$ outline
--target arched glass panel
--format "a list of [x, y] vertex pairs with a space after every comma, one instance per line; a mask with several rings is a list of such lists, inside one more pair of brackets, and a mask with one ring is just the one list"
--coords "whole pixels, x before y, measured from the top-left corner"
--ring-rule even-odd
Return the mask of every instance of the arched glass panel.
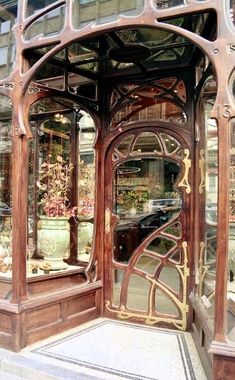
[[140, 134], [136, 139], [133, 147], [132, 154], [151, 153], [161, 153], [162, 151], [162, 147], [160, 143], [159, 138], [153, 133], [149, 132], [145, 132], [145, 133]]
[[[25, 36], [26, 40], [30, 40], [36, 36], [41, 35], [47, 36], [59, 33], [62, 29], [64, 25], [65, 6], [64, 8], [64, 6], [53, 9], [44, 15], [38, 18], [27, 30]], [[38, 13], [40, 13], [39, 10]]]
[[1, 4], [0, 9], [0, 79], [2, 79], [9, 75], [12, 69], [15, 59], [15, 42], [14, 35], [12, 31], [12, 28], [16, 21], [17, 15], [17, 2], [4, 2], [4, 5]]
[[100, 24], [108, 23], [117, 20], [118, 15], [122, 14], [128, 16], [134, 16], [140, 13], [143, 8], [144, 0], [131, 0], [128, 2], [121, 0], [108, 0], [104, 1], [100, 0], [96, 1], [90, 0], [74, 0], [73, 5], [73, 23], [74, 27], [79, 29], [84, 27], [90, 23], [90, 22], [95, 21]]
[[167, 100], [155, 99], [154, 97], [152, 100], [144, 101], [143, 99], [137, 100], [131, 105], [125, 107], [118, 111], [112, 120], [111, 128], [116, 128], [124, 122], [128, 122], [142, 120], [155, 120], [172, 121], [182, 125], [185, 125], [187, 121], [187, 117], [184, 111], [178, 106]]
[[11, 283], [9, 279], [12, 275], [12, 152], [11, 135], [12, 113], [11, 105], [10, 101], [7, 97], [0, 95], [0, 298], [6, 299], [10, 299], [11, 293]]

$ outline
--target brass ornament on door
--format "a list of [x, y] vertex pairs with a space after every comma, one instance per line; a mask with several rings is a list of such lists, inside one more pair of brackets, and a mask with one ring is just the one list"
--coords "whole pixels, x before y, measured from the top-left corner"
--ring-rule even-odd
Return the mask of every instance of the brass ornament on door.
[[184, 149], [185, 156], [183, 160], [182, 160], [184, 164], [185, 170], [184, 169], [184, 174], [182, 180], [179, 182], [178, 187], [185, 187], [186, 189], [186, 193], [189, 194], [191, 193], [191, 186], [190, 186], [188, 178], [189, 174], [189, 170], [191, 166], [191, 160], [189, 157], [190, 153], [189, 149]]
[[105, 232], [106, 234], [110, 234], [111, 226], [111, 213], [109, 208], [106, 208], [105, 211]]

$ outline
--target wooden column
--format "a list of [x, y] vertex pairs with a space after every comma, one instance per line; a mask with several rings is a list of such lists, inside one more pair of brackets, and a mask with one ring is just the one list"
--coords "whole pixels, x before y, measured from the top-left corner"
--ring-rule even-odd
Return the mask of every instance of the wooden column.
[[12, 170], [12, 264], [13, 262], [12, 271], [12, 303], [20, 304], [22, 300], [26, 299], [26, 252], [27, 230], [27, 215], [28, 195], [27, 197], [28, 189], [28, 143], [26, 135], [18, 135], [18, 129], [14, 122], [13, 128], [12, 147], [12, 163], [13, 161]]
[[[79, 162], [78, 158], [79, 150], [79, 121], [82, 115], [75, 111], [72, 116], [72, 122], [70, 140], [70, 160], [73, 165], [73, 169], [71, 181], [71, 187], [70, 200], [71, 206], [77, 206], [78, 198], [78, 174], [79, 166], [78, 168]], [[77, 257], [78, 255], [78, 224], [74, 218], [71, 218], [70, 223], [70, 258], [66, 261], [70, 264], [75, 265], [79, 262]]]

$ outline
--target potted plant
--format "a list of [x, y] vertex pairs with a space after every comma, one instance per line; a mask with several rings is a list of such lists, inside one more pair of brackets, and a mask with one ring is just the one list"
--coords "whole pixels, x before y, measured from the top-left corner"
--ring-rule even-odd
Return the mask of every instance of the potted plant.
[[40, 200], [38, 203], [40, 211], [40, 219], [38, 227], [38, 241], [40, 253], [41, 253], [50, 265], [52, 270], [66, 269], [67, 265], [63, 260], [69, 247], [70, 237], [70, 228], [69, 221], [70, 217], [76, 216], [77, 207], [71, 207], [69, 202], [70, 182], [71, 175], [74, 165], [65, 163], [61, 156], [57, 156], [55, 163], [47, 162], [42, 162], [39, 172], [39, 177], [37, 182], [37, 186], [39, 190]]
[[137, 210], [138, 211], [142, 211], [145, 203], [146, 203], [149, 198], [149, 194], [147, 190], [139, 189], [135, 189], [137, 190], [130, 190], [123, 192], [122, 196], [119, 194], [118, 200], [119, 204], [122, 204], [123, 208], [129, 211], [130, 211], [131, 214], [135, 214]]

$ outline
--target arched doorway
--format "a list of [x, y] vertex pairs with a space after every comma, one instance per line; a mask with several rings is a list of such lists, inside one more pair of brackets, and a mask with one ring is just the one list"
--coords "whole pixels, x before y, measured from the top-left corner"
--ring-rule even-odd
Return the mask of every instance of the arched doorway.
[[192, 215], [192, 192], [191, 143], [177, 126], [154, 126], [153, 122], [142, 126], [140, 121], [137, 129], [132, 128], [114, 140], [108, 150], [105, 165], [106, 169], [105, 184], [105, 287], [105, 312], [112, 317], [131, 321], [140, 321], [150, 325], [165, 325], [184, 330], [188, 327], [189, 315], [188, 297], [189, 291], [189, 266], [192, 266], [193, 259], [190, 248], [192, 239], [189, 226]]
[[[0, 91], [13, 105], [13, 114], [4, 106], [8, 122], [1, 117], [3, 139], [9, 131], [12, 144], [12, 181], [2, 180], [3, 184], [9, 183], [10, 191], [5, 198], [12, 210], [12, 243], [9, 237], [13, 267], [8, 263], [10, 274], [7, 289], [12, 288], [12, 300], [14, 311], [6, 305], [1, 306], [4, 312], [12, 313], [7, 321], [9, 326], [18, 321], [18, 313], [22, 313], [22, 322], [26, 313], [29, 321], [38, 315], [38, 319], [35, 324], [26, 326], [23, 338], [6, 328], [10, 336], [8, 346], [18, 349], [39, 336], [42, 329], [48, 334], [56, 329], [54, 321], [50, 321], [50, 308], [55, 299], [60, 303], [54, 317], [61, 329], [77, 323], [68, 313], [75, 314], [79, 308], [79, 298], [82, 292], [85, 310], [94, 308], [90, 315], [100, 315], [100, 308], [103, 304], [102, 291], [102, 279], [108, 277], [103, 262], [105, 231], [105, 211], [103, 194], [105, 162], [113, 162], [112, 173], [116, 175], [117, 185], [125, 202], [129, 190], [120, 189], [119, 182], [128, 179], [124, 176], [142, 172], [135, 162], [141, 158], [145, 166], [161, 166], [160, 157], [163, 162], [163, 168], [171, 167], [170, 173], [176, 188], [178, 183], [174, 175], [181, 164], [163, 151], [162, 157], [156, 154], [122, 157], [114, 151], [116, 162], [107, 156], [103, 161], [103, 151], [125, 131], [126, 123], [133, 123], [144, 118], [136, 118], [136, 110], [142, 115], [148, 108], [146, 120], [157, 120], [155, 127], [160, 127], [158, 121], [181, 123], [184, 129], [178, 136], [174, 135], [175, 127], [167, 132], [183, 145], [181, 137], [190, 131], [190, 148], [191, 162], [190, 174], [194, 169], [193, 187], [195, 199], [192, 205], [194, 216], [190, 221], [191, 254], [195, 254], [195, 278], [191, 300], [194, 309], [193, 322], [201, 352], [207, 352], [210, 345], [219, 368], [226, 367], [224, 356], [234, 350], [227, 341], [226, 320], [227, 300], [229, 296], [229, 319], [234, 312], [234, 301], [227, 293], [228, 261], [231, 267], [233, 257], [227, 258], [229, 254], [229, 228], [233, 222], [228, 205], [230, 201], [233, 214], [234, 192], [229, 180], [231, 159], [233, 168], [233, 145], [230, 139], [233, 128], [230, 123], [234, 115], [234, 47], [231, 42], [234, 38], [234, 1], [151, 0], [127, 2], [119, 1], [39, 1], [27, 0], [20, 2], [4, 2], [2, 15], [1, 34], [9, 33], [9, 38], [1, 40], [9, 45], [7, 50], [5, 45], [1, 46], [2, 57]], [[28, 140], [32, 137], [28, 120], [28, 111], [35, 101], [49, 95], [67, 97], [91, 113], [97, 122], [96, 209], [94, 219], [96, 231], [92, 262], [82, 268], [85, 287], [77, 289], [72, 280], [67, 278], [71, 285], [69, 301], [59, 289], [60, 276], [49, 276], [47, 286], [42, 286], [44, 299], [52, 284], [56, 284], [57, 292], [44, 307], [48, 317], [43, 326], [37, 325], [41, 318], [38, 304], [28, 303], [26, 308], [20, 309], [22, 302], [28, 302], [26, 253], [28, 233], [27, 202], [28, 180]], [[206, 110], [213, 121], [207, 131], [198, 111], [195, 124], [195, 102], [199, 99], [208, 75], [213, 73], [219, 89], [217, 98], [214, 83], [208, 85], [206, 91], [213, 91], [214, 101], [211, 107]], [[213, 244], [213, 255], [209, 264], [213, 271], [208, 270], [208, 261], [204, 259], [205, 216], [208, 210], [216, 215], [218, 209], [218, 227], [206, 222], [208, 228], [213, 226], [213, 233], [218, 230], [218, 244]], [[141, 279], [145, 276], [139, 267], [141, 256], [140, 250], [146, 239], [135, 248], [134, 276], [141, 271]], [[120, 292], [124, 304], [130, 307], [126, 290], [130, 286], [125, 285]], [[180, 113], [173, 107], [157, 107], [167, 100], [182, 109]], [[115, 212], [113, 192], [107, 208], [106, 222], [109, 218], [108, 209]], [[159, 207], [159, 199], [150, 194], [149, 207]], [[130, 253], [121, 242], [116, 253], [118, 257], [126, 249], [127, 260]], [[153, 258], [160, 260], [159, 269], [164, 265], [157, 241], [157, 252]], [[214, 309], [208, 314], [207, 294], [213, 301]], [[14, 32], [17, 54], [14, 67], [11, 72], [14, 51]], [[206, 177], [205, 160], [210, 164], [210, 178]], [[205, 141], [207, 137], [212, 142], [207, 153]], [[172, 86], [172, 77], [182, 79], [183, 85], [176, 81]], [[151, 131], [164, 146], [157, 131]], [[162, 280], [160, 270], [157, 279], [159, 287]], [[213, 198], [205, 194], [208, 189], [213, 193]], [[185, 85], [186, 96], [182, 98], [182, 89]], [[4, 158], [10, 153], [8, 143]], [[165, 257], [170, 260], [171, 247]], [[43, 282], [37, 278], [35, 288]], [[179, 240], [170, 237], [171, 244]], [[10, 172], [4, 169], [5, 179]], [[1, 274], [3, 285], [7, 280]], [[165, 296], [167, 287], [161, 289]], [[77, 305], [73, 298], [75, 293], [77, 297]], [[117, 210], [124, 213], [119, 204]], [[203, 205], [201, 212], [196, 206]], [[146, 128], [142, 133], [151, 133]], [[39, 330], [32, 332], [35, 325]], [[216, 249], [218, 257], [213, 257]], [[216, 343], [211, 345], [214, 336]], [[160, 226], [156, 232], [157, 240]], [[184, 214], [184, 207], [179, 214]]]

